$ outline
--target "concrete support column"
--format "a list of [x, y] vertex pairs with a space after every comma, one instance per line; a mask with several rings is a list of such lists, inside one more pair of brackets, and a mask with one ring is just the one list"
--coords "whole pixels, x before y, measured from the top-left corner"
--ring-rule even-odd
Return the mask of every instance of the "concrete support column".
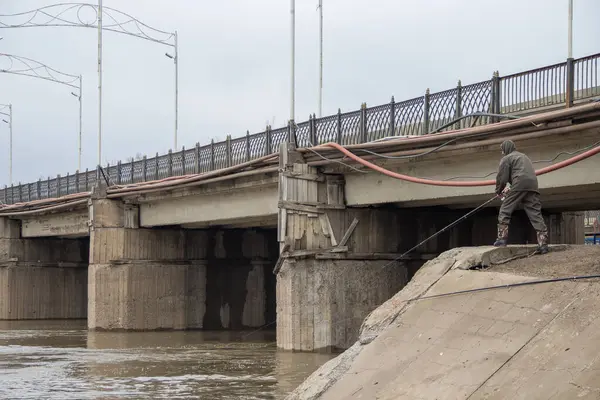
[[86, 239], [65, 239], [21, 238], [21, 221], [0, 217], [0, 320], [53, 319], [84, 319], [87, 314], [87, 260], [82, 257], [88, 254]]
[[[202, 328], [206, 299], [206, 262], [201, 259], [186, 259], [186, 256], [201, 256], [206, 243], [200, 243], [203, 235], [191, 235], [188, 241], [182, 229], [139, 229], [138, 207], [117, 201], [94, 197], [90, 204], [91, 223], [91, 240], [89, 278], [88, 328], [92, 329], [145, 330]], [[194, 241], [194, 246], [187, 250], [189, 240]]]
[[[301, 156], [283, 145], [280, 160], [282, 171], [280, 176], [279, 229], [280, 258], [277, 264], [277, 346], [288, 350], [315, 351], [348, 348], [357, 338], [363, 319], [374, 309], [392, 296], [406, 284], [408, 274], [404, 262], [393, 260], [415, 242], [415, 218], [396, 209], [351, 209], [345, 207], [344, 178], [340, 175], [324, 175], [316, 168], [304, 164]], [[401, 241], [401, 231], [406, 234]]]

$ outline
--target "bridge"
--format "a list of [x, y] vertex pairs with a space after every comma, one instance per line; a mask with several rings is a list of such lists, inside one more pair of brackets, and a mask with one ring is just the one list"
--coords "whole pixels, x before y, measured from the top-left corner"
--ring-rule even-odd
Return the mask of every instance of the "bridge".
[[[499, 144], [509, 137], [534, 160], [540, 172], [540, 189], [552, 243], [584, 243], [583, 211], [600, 208], [600, 157], [600, 112], [597, 55], [503, 77], [495, 73], [490, 80], [409, 100], [318, 118], [261, 133], [169, 154], [4, 189], [0, 196], [5, 205], [0, 208], [0, 319], [87, 318], [89, 328], [108, 330], [201, 329], [238, 329], [276, 326], [279, 348], [310, 351], [350, 346], [355, 341], [362, 319], [406, 284], [425, 261], [452, 247], [489, 244], [494, 238], [498, 200], [478, 214], [402, 258], [405, 251], [491, 197], [491, 184], [500, 155]], [[535, 236], [521, 212], [512, 220], [510, 240], [514, 243], [533, 243]]]

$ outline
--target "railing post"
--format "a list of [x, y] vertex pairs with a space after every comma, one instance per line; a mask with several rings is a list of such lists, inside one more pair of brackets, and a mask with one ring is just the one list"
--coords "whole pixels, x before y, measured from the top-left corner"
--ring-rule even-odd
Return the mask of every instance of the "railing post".
[[167, 169], [168, 167], [167, 176], [170, 177], [173, 175], [173, 162], [172, 151], [173, 150], [169, 149], [168, 154], [168, 162]]
[[70, 175], [71, 174], [67, 173], [66, 180], [66, 193], [65, 193], [66, 195], [70, 194], [69, 191], [69, 185], [70, 187], [69, 182]]
[[289, 143], [294, 147], [292, 148], [297, 148], [296, 131], [296, 125], [294, 120], [289, 120], [288, 123], [288, 143]]
[[11, 182], [11, 204], [14, 204], [15, 202], [14, 190], [14, 186]]
[[429, 128], [430, 118], [429, 114], [430, 102], [430, 90], [428, 87], [427, 89], [424, 96], [424, 110], [423, 112], [424, 116], [424, 120], [422, 128], [422, 135], [428, 134], [429, 132]]
[[41, 179], [38, 179], [36, 190], [37, 192], [37, 198], [38, 200], [41, 199]]
[[57, 192], [56, 196], [57, 198], [61, 196], [61, 181], [60, 183], [61, 178], [60, 173], [58, 176], [57, 174], [56, 182]]
[[574, 83], [575, 78], [574, 77], [575, 73], [574, 68], [574, 58], [568, 58], [566, 65], [566, 107], [569, 108], [573, 106], [574, 100]]
[[49, 198], [53, 196], [51, 196], [50, 187], [50, 178], [49, 175], [46, 181], [47, 187], [47, 197], [45, 198]]
[[250, 135], [248, 130], [247, 129], [246, 140], [246, 161], [250, 161], [251, 160], [250, 143]]
[[200, 147], [199, 142], [197, 142], [195, 148], [195, 173], [198, 174], [200, 173]]
[[338, 108], [337, 119], [337, 124], [336, 141], [338, 144], [342, 144], [342, 117], [341, 110], [342, 109]]
[[265, 132], [265, 155], [267, 155], [271, 154], [271, 143], [272, 139], [271, 130], [271, 126], [269, 125], [267, 125]]
[[311, 146], [316, 146], [319, 144], [318, 142], [317, 127], [316, 118], [316, 114], [311, 115], [313, 116], [309, 120], [309, 125], [310, 129], [309, 134], [309, 138]]
[[[490, 96], [491, 96], [490, 103], [490, 112], [495, 114], [499, 114], [500, 107], [499, 76], [498, 71], [495, 71], [492, 78], [492, 86]], [[491, 123], [499, 122], [499, 117], [490, 117]]]
[[210, 162], [210, 170], [213, 171], [215, 170], [215, 156], [214, 143], [214, 139], [211, 139], [210, 150], [211, 155]]
[[7, 185], [4, 185], [4, 204], [8, 204], [8, 196], [7, 191], [8, 193], [8, 189]]
[[23, 193], [22, 186], [21, 182], [19, 180], [18, 192], [19, 190], [19, 201], [22, 202], [24, 201], [23, 197]]
[[360, 114], [360, 124], [359, 129], [360, 139], [360, 143], [366, 143], [367, 141], [367, 124], [366, 107], [366, 103], [362, 103], [361, 105]]
[[122, 161], [118, 161], [117, 164], [117, 172], [116, 170], [117, 176], [117, 183], [119, 186], [122, 182], [121, 171], [122, 173], [121, 162]]
[[147, 157], [145, 154], [142, 159], [142, 182], [146, 182], [147, 180]]
[[496, 98], [495, 104], [496, 106], [495, 113], [498, 114], [502, 114], [502, 110], [501, 91], [501, 82], [499, 74], [499, 71], [495, 71], [495, 80], [496, 88], [495, 92]]
[[[456, 83], [456, 108], [454, 111], [454, 119], [458, 119], [458, 118], [462, 117], [462, 83], [459, 78], [457, 85]], [[460, 121], [456, 121], [454, 125], [454, 129], [460, 129]]]
[[186, 159], [185, 146], [182, 146], [181, 156], [182, 164], [182, 175], [186, 175]]
[[226, 157], [227, 167], [231, 167], [232, 163], [232, 159], [231, 142], [231, 135], [227, 135], [226, 140]]
[[88, 168], [86, 168], [85, 175], [85, 191], [89, 191], [89, 173]]
[[29, 201], [33, 200], [31, 198], [31, 185], [29, 184], [27, 184], [27, 190], [28, 194], [27, 195], [28, 201]]
[[154, 159], [155, 161], [155, 180], [158, 180], [159, 178], [159, 156], [158, 152], [157, 152]]
[[396, 135], [395, 130], [395, 100], [394, 96], [391, 97], [390, 108], [390, 116], [389, 127], [389, 131], [388, 135], [390, 136], [394, 136]]

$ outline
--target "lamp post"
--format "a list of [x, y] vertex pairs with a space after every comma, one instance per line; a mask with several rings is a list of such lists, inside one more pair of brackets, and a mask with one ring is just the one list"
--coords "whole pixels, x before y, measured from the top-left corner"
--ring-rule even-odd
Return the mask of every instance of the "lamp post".
[[71, 93], [75, 96], [79, 98], [79, 122], [78, 171], [81, 171], [81, 159], [82, 153], [81, 149], [82, 131], [82, 77], [65, 73], [52, 68], [47, 65], [32, 59], [15, 55], [0, 53], [0, 58], [4, 58], [8, 60], [9, 67], [6, 69], [0, 69], [0, 73], [4, 73], [30, 77], [40, 79], [67, 86], [78, 90], [79, 94]]
[[573, 0], [569, 0], [568, 5], [568, 57], [569, 59], [573, 58], [572, 52], [573, 32]]
[[320, 119], [322, 116], [322, 100], [323, 78], [323, 5], [322, 0], [319, 0], [319, 6], [318, 4], [319, 12], [319, 33], [320, 31], [319, 38], [320, 36], [319, 47], [320, 54], [319, 63], [319, 92], [318, 111], [318, 115]]
[[79, 106], [79, 127], [78, 148], [78, 171], [81, 171], [82, 144], [82, 89], [81, 91], [82, 85], [82, 77], [80, 74], [79, 79], [79, 85], [80, 89], [78, 94], [71, 92], [72, 95], [78, 98]]
[[13, 165], [13, 144], [12, 121], [12, 104], [4, 105], [0, 104], [1, 110], [7, 107], [9, 111], [8, 113], [0, 111], [0, 115], [1, 114], [9, 117], [8, 122], [5, 118], [1, 121], [9, 125], [9, 185], [13, 183], [12, 175]]
[[290, 6], [291, 20], [291, 71], [290, 82], [291, 86], [290, 113], [290, 120], [293, 122], [295, 118], [295, 0], [290, 0], [291, 2]]
[[[0, 28], [55, 27], [77, 27], [94, 28], [98, 30], [98, 55], [97, 59], [98, 71], [98, 165], [102, 165], [102, 55], [103, 51], [102, 40], [102, 31], [109, 31], [124, 34], [157, 43], [169, 46], [174, 48], [175, 74], [175, 123], [174, 144], [177, 149], [178, 121], [178, 60], [177, 33], [162, 31], [149, 26], [141, 21], [130, 15], [115, 9], [101, 5], [103, 0], [98, 0], [98, 4], [84, 3], [59, 3], [24, 12], [12, 14], [0, 14]], [[82, 17], [88, 9], [94, 10], [95, 16], [87, 20]], [[103, 16], [108, 18], [109, 24], [103, 24]], [[5, 22], [13, 17], [17, 22], [13, 23]]]
[[178, 147], [177, 141], [178, 137], [178, 41], [177, 30], [174, 33], [174, 56], [168, 53], [164, 53], [168, 58], [173, 59], [175, 68], [175, 121], [174, 142], [174, 149], [176, 150]]

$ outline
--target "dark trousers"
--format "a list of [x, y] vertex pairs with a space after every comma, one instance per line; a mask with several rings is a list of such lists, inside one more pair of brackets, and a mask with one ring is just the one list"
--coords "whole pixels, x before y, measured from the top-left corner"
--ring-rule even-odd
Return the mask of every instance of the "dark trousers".
[[509, 226], [512, 214], [516, 209], [521, 203], [527, 215], [536, 232], [547, 232], [547, 228], [542, 215], [540, 197], [539, 193], [528, 191], [517, 192], [509, 191], [501, 205], [498, 220], [499, 224], [505, 225]]

